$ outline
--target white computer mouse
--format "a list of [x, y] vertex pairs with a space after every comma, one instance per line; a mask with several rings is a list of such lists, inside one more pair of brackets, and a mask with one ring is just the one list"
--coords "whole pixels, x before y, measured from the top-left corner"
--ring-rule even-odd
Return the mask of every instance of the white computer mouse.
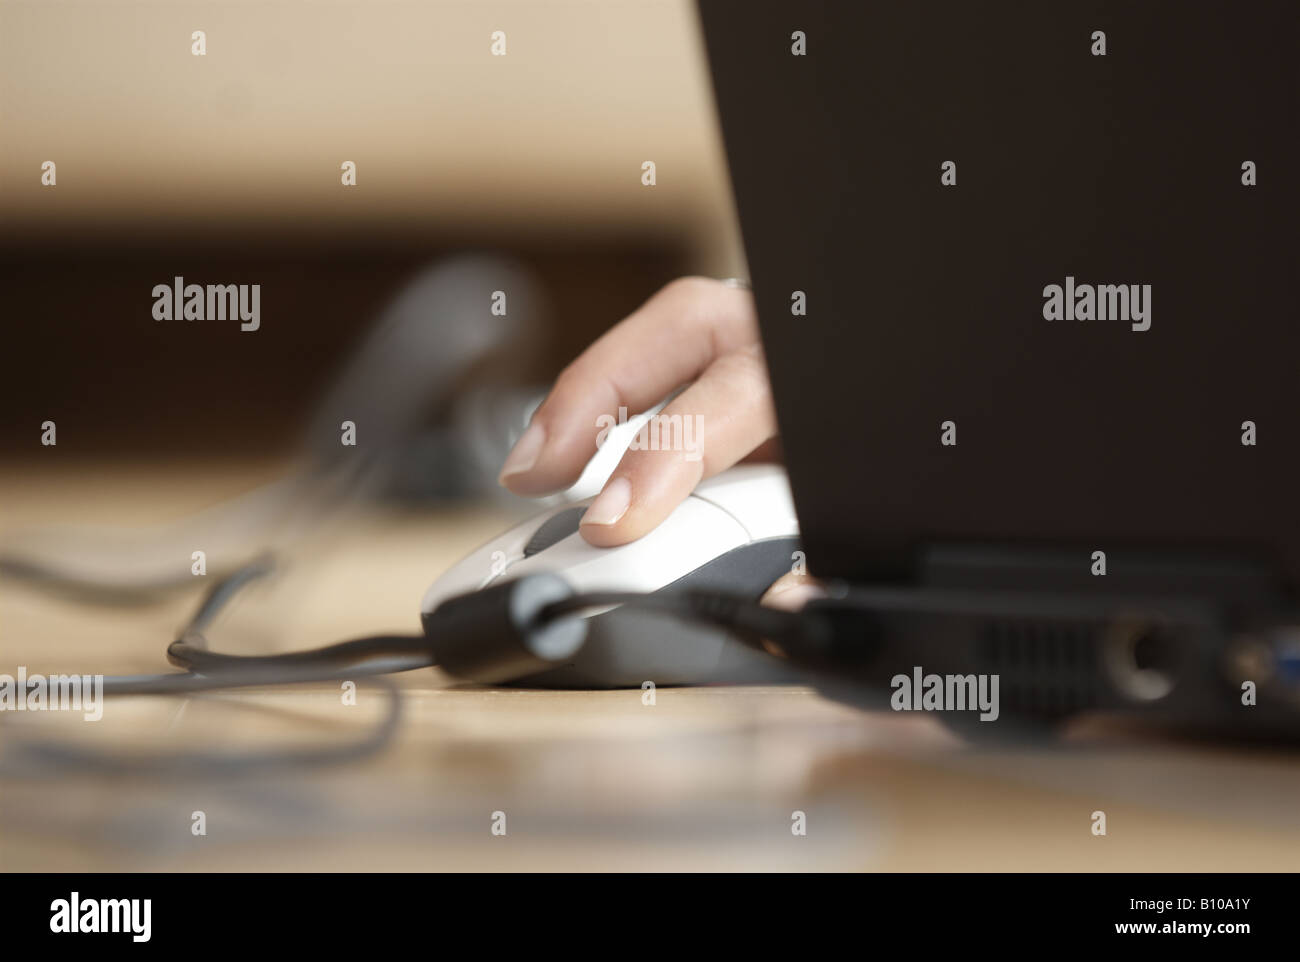
[[[545, 571], [561, 575], [576, 591], [652, 591], [690, 587], [710, 587], [760, 597], [772, 583], [798, 563], [798, 527], [786, 473], [776, 465], [737, 466], [702, 483], [664, 522], [639, 540], [618, 547], [600, 548], [588, 544], [577, 530], [588, 501], [551, 508], [483, 545], [436, 580], [424, 595], [421, 611], [426, 616], [447, 598], [530, 573]], [[730, 681], [777, 680], [785, 675], [782, 669], [714, 629], [688, 625], [657, 613], [619, 607], [588, 616], [588, 639], [570, 665], [517, 681], [545, 687], [634, 687]]]

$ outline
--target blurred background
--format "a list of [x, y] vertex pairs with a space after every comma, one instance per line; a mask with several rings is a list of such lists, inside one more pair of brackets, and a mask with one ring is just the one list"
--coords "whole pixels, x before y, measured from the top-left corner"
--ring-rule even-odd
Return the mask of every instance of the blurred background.
[[[281, 456], [300, 447], [324, 396], [348, 371], [394, 301], [452, 254], [482, 252], [516, 280], [519, 304], [510, 325], [457, 354], [447, 332], [493, 323], [484, 300], [449, 311], [438, 287], [407, 298], [403, 311], [428, 322], [421, 350], [434, 359], [422, 412], [430, 426], [448, 423], [447, 385], [488, 361], [497, 371], [492, 387], [543, 386], [579, 350], [671, 278], [686, 273], [742, 275], [743, 262], [694, 6], [684, 0], [520, 2], [16, 2], [0, 1], [0, 276], [6, 294], [5, 375], [0, 381], [0, 440], [7, 459]], [[154, 321], [152, 288], [177, 276], [198, 284], [261, 284], [261, 330], [245, 334], [228, 321]], [[58, 450], [41, 450], [39, 424], [57, 420]], [[642, 162], [657, 164], [657, 185], [642, 186]], [[356, 164], [356, 186], [341, 185], [343, 162]], [[57, 185], [41, 184], [44, 162], [56, 162]], [[506, 55], [492, 55], [492, 34], [506, 32]], [[195, 30], [205, 31], [206, 55], [191, 53]]]

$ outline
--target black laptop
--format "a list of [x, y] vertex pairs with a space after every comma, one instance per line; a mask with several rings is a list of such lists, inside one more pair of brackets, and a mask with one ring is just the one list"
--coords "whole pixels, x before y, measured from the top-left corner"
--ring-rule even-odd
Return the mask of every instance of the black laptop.
[[[1027, 716], [1058, 718], [1086, 708], [1132, 708], [1213, 726], [1293, 727], [1300, 701], [1300, 642], [1293, 626], [1300, 573], [1300, 300], [1300, 203], [1300, 15], [1292, 2], [700, 2], [700, 13], [791, 479], [811, 571], [846, 583], [886, 613], [889, 643], [965, 670], [1003, 671], [1003, 701]], [[1247, 681], [1258, 701], [1242, 705]]]

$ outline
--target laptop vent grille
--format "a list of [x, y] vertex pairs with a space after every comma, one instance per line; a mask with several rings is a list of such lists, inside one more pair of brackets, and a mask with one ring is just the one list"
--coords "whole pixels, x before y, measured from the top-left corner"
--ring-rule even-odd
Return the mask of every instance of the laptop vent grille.
[[997, 620], [985, 623], [980, 633], [979, 648], [983, 670], [1000, 675], [1000, 697], [1006, 707], [1023, 714], [1044, 715], [1064, 715], [1097, 705], [1102, 678], [1098, 628], [1085, 622], [1017, 620]]

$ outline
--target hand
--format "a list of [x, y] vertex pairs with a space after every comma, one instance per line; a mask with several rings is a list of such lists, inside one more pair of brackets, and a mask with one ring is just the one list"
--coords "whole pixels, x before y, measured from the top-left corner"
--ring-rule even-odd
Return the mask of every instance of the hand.
[[[775, 439], [776, 421], [751, 292], [710, 279], [693, 277], [674, 280], [599, 339], [565, 369], [504, 463], [499, 482], [517, 495], [539, 496], [573, 485], [597, 449], [597, 435], [622, 406], [632, 414], [651, 408], [683, 383], [693, 382], [659, 414], [663, 442], [658, 450], [628, 450], [579, 525], [583, 537], [595, 546], [613, 546], [637, 539], [662, 522], [699, 482], [729, 467]], [[685, 432], [668, 429], [689, 419], [698, 429], [689, 448], [681, 443]]]

